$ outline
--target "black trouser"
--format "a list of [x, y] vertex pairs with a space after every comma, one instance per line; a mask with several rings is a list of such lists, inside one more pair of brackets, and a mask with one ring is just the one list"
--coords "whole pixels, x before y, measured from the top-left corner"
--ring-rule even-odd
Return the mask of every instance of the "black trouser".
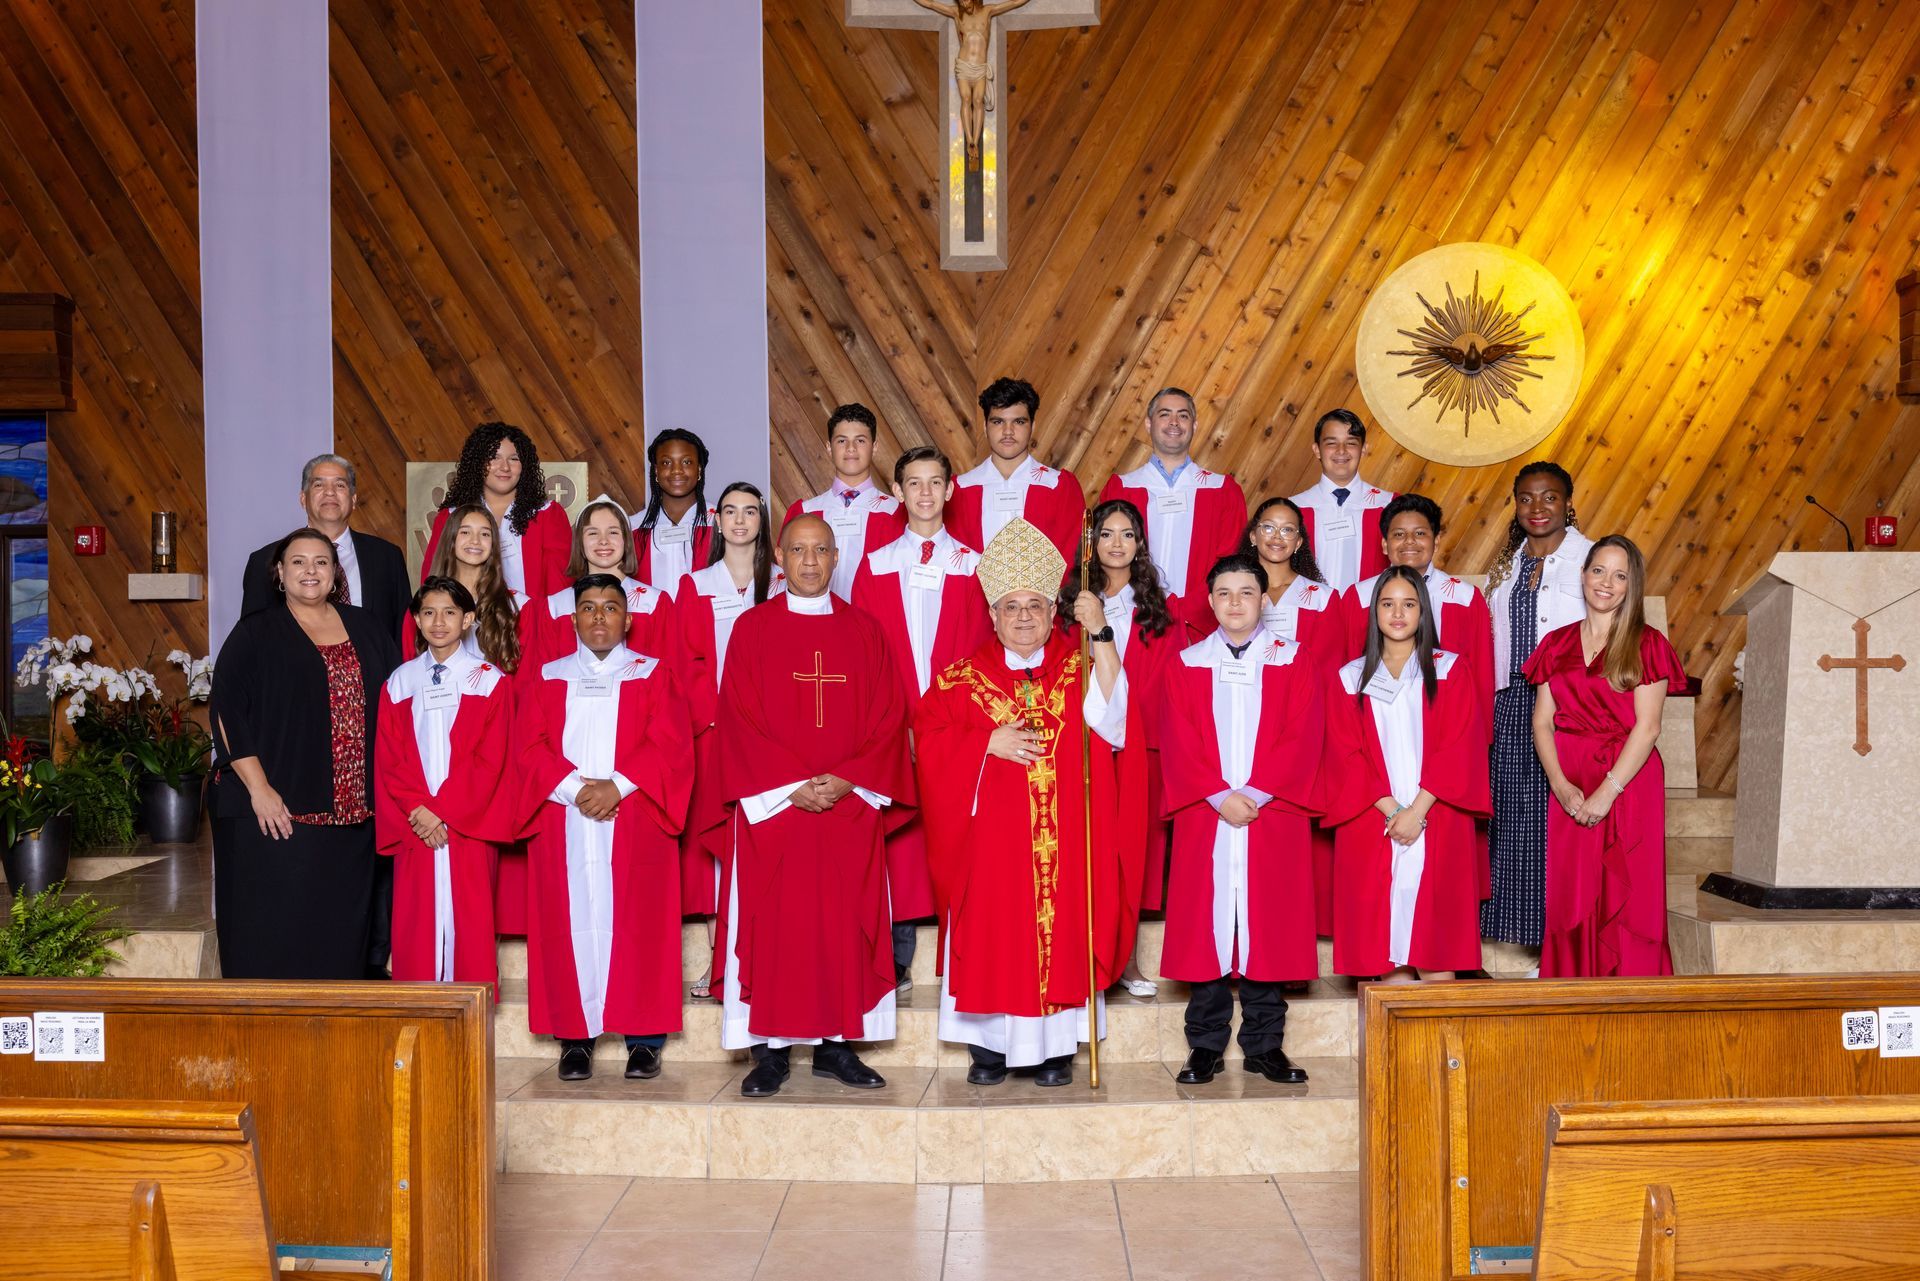
[[394, 888], [394, 858], [380, 856], [375, 863], [368, 938], [367, 963], [370, 971], [383, 971], [387, 968], [391, 954], [391, 923]]
[[[667, 1034], [651, 1034], [649, 1035], [626, 1035], [624, 1039], [625, 1047], [630, 1054], [638, 1046], [645, 1045], [656, 1050], [663, 1049], [667, 1039]], [[587, 1038], [576, 1039], [558, 1038], [563, 1049], [578, 1047], [586, 1050], [591, 1054], [596, 1040]]]
[[[1248, 1056], [1281, 1050], [1287, 1009], [1283, 985], [1240, 978], [1238, 982], [1242, 1016], [1237, 1042]], [[1217, 980], [1192, 984], [1186, 1015], [1185, 1034], [1190, 1047], [1223, 1052], [1228, 1044], [1233, 1008], [1233, 979], [1225, 977]]]
[[[975, 1065], [992, 1068], [1006, 1068], [1005, 1053], [970, 1044], [968, 1048], [972, 1061]], [[1073, 1053], [1049, 1058], [1034, 1067], [1059, 1067], [1069, 1065], [1074, 1059]]]

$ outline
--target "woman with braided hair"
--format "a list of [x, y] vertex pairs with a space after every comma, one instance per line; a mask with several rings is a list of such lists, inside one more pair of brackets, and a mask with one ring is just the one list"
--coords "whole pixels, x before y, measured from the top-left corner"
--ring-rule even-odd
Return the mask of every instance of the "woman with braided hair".
[[1537, 691], [1522, 671], [1541, 639], [1556, 629], [1586, 617], [1581, 571], [1592, 542], [1576, 528], [1572, 477], [1557, 464], [1540, 460], [1520, 468], [1513, 487], [1515, 510], [1505, 546], [1488, 575], [1488, 601], [1493, 623], [1494, 691], [1491, 769], [1492, 815], [1489, 828], [1490, 896], [1480, 905], [1482, 937], [1539, 947], [1543, 934], [1548, 808], [1554, 797], [1536, 753], [1532, 723]]
[[467, 436], [451, 483], [437, 512], [425, 553], [425, 564], [432, 565], [450, 511], [466, 504], [482, 503], [496, 519], [499, 549], [506, 586], [520, 600], [541, 601], [567, 583], [564, 573], [572, 542], [572, 525], [563, 508], [549, 499], [537, 449], [523, 429], [501, 421], [480, 422]]
[[709, 564], [716, 516], [705, 501], [704, 480], [710, 452], [698, 435], [683, 429], [671, 428], [662, 431], [648, 444], [649, 500], [646, 509], [632, 520], [638, 563], [636, 577], [677, 598], [680, 579]]

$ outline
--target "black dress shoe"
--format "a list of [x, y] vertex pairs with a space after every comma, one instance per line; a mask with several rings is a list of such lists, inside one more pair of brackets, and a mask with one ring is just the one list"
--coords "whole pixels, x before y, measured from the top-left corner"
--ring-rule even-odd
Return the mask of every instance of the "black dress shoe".
[[824, 1042], [814, 1049], [812, 1068], [813, 1076], [832, 1078], [847, 1086], [860, 1089], [879, 1089], [886, 1084], [884, 1077], [862, 1062], [855, 1053], [843, 1043]]
[[1073, 1080], [1073, 1066], [1071, 1057], [1067, 1057], [1062, 1060], [1051, 1059], [1042, 1064], [1036, 1072], [1034, 1078], [1034, 1083], [1041, 1087], [1056, 1087], [1070, 1085]]
[[625, 1075], [626, 1079], [652, 1079], [660, 1074], [662, 1063], [661, 1049], [642, 1044], [633, 1047], [629, 1052]]
[[967, 1083], [971, 1085], [984, 1086], [994, 1086], [1004, 1083], [1010, 1071], [1004, 1064], [997, 1065], [973, 1063], [968, 1070]]
[[744, 1097], [767, 1097], [777, 1094], [790, 1075], [790, 1068], [787, 1055], [768, 1054], [758, 1060], [742, 1082], [741, 1092]]
[[558, 1075], [561, 1081], [574, 1081], [587, 1080], [592, 1074], [592, 1042], [580, 1042], [564, 1044], [561, 1052]]
[[1211, 1049], [1195, 1048], [1190, 1053], [1183, 1067], [1176, 1076], [1177, 1083], [1191, 1085], [1210, 1083], [1224, 1067], [1225, 1060], [1223, 1053]]
[[1245, 1071], [1261, 1075], [1274, 1082], [1285, 1084], [1305, 1084], [1308, 1080], [1307, 1072], [1293, 1063], [1282, 1050], [1277, 1049], [1260, 1055], [1248, 1055], [1245, 1060]]

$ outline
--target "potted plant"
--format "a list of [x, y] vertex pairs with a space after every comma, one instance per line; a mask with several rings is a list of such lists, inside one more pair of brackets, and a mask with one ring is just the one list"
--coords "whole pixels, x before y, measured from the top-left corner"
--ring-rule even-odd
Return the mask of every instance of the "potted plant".
[[113, 909], [83, 892], [69, 901], [62, 901], [63, 883], [56, 883], [34, 894], [17, 890], [10, 908], [7, 926], [0, 934], [0, 977], [100, 977], [109, 963], [122, 959], [109, 945], [130, 936], [131, 930], [100, 923]]
[[70, 802], [60, 784], [58, 769], [49, 758], [32, 758], [30, 745], [18, 735], [8, 737], [4, 758], [0, 760], [0, 824], [4, 824], [4, 871], [9, 888], [35, 894], [65, 880], [70, 852], [71, 824], [69, 813]]
[[153, 737], [134, 743], [133, 754], [144, 772], [139, 784], [141, 825], [155, 844], [179, 844], [194, 841], [199, 827], [205, 761], [214, 743], [205, 728], [175, 707], [156, 716]]

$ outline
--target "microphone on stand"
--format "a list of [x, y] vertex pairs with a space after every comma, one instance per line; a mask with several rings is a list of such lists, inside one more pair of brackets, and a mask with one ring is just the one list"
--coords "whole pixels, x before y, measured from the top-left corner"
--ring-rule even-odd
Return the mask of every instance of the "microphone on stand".
[[1834, 520], [1841, 528], [1846, 539], [1847, 552], [1852, 552], [1856, 550], [1850, 527], [1838, 516], [1822, 504], [1811, 494], [1806, 494], [1805, 501], [1810, 505], [1814, 506]]

